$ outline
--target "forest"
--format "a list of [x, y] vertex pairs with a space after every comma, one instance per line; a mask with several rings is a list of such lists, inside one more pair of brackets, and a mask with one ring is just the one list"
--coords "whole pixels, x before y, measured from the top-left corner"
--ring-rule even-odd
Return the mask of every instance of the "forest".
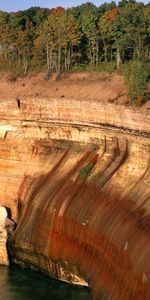
[[104, 3], [98, 7], [89, 2], [76, 7], [66, 9], [59, 7], [51, 9], [36, 7], [32, 7], [27, 10], [8, 13], [0, 10], [0, 70], [13, 70], [11, 69], [21, 70], [25, 75], [30, 70], [34, 71], [45, 70], [49, 73], [54, 72], [65, 72], [83, 70], [99, 70], [105, 67], [111, 70], [118, 69], [123, 65], [132, 61], [149, 65], [150, 59], [150, 4], [139, 3], [132, 0], [122, 0], [117, 4], [113, 1], [110, 3]]

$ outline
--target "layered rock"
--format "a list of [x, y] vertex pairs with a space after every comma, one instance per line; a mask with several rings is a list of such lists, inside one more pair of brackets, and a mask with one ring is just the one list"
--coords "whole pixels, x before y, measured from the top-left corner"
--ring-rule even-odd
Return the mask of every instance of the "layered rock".
[[19, 222], [12, 241], [12, 250], [14, 261], [22, 265], [42, 270], [53, 277], [73, 283], [88, 284], [92, 289], [97, 297], [105, 296], [106, 298], [126, 300], [150, 299], [150, 266], [149, 262], [150, 240], [149, 206], [150, 192], [150, 123], [150, 112], [142, 113], [138, 110], [121, 109], [116, 106], [109, 105], [105, 107], [101, 104], [93, 101], [90, 105], [86, 101], [52, 100], [31, 100], [20, 102], [19, 108], [16, 101], [6, 101], [2, 103], [0, 113], [1, 119], [0, 130], [1, 134], [0, 145], [0, 194], [1, 204], [11, 207], [13, 218]]
[[[17, 125], [21, 125], [24, 129], [29, 126], [29, 121], [31, 121], [33, 127], [35, 130], [37, 126], [44, 123], [48, 124], [51, 123], [68, 124], [73, 125], [73, 124], [93, 126], [104, 126], [117, 127], [121, 129], [143, 132], [150, 133], [150, 114], [149, 110], [143, 112], [139, 109], [134, 108], [130, 108], [109, 104], [102, 103], [97, 101], [81, 101], [69, 99], [37, 99], [32, 98], [28, 99], [21, 99], [9, 101], [1, 101], [1, 105], [0, 114], [1, 123], [8, 132], [13, 130], [15, 131]], [[11, 125], [9, 128], [9, 122]]]
[[8, 265], [9, 263], [7, 251], [7, 245], [6, 247], [7, 241], [7, 234], [6, 227], [7, 213], [6, 209], [4, 207], [0, 206], [0, 265]]

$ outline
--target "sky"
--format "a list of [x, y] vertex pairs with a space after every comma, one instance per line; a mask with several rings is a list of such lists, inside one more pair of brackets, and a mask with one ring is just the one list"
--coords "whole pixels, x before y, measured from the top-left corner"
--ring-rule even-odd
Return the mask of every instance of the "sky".
[[[59, 6], [66, 7], [70, 7], [80, 5], [80, 4], [88, 2], [88, 1], [91, 2], [97, 6], [100, 6], [102, 3], [107, 2], [111, 2], [111, 0], [110, 1], [104, 0], [90, 0], [92, 1], [86, 0], [63, 0], [20, 0], [22, 1], [16, 0], [0, 0], [0, 10], [3, 10], [8, 12], [22, 10], [26, 9], [32, 6], [37, 6], [50, 8]], [[141, 2], [147, 3], [150, 1], [148, 0], [141, 0]]]
[[[32, 6], [37, 6], [50, 8], [59, 6], [66, 7], [70, 7], [80, 5], [80, 4], [88, 2], [88, 1], [88, 0], [65, 0], [0, 0], [0, 10], [7, 11], [9, 12], [14, 11], [23, 10], [28, 8]], [[111, 2], [111, 0], [110, 1], [104, 0], [92, 0], [90, 1], [91, 2], [97, 6], [99, 6], [103, 3], [106, 2]], [[147, 3], [150, 1], [148, 0], [141, 0], [141, 2]]]
[[[28, 8], [32, 6], [37, 6], [50, 8], [59, 6], [66, 7], [70, 7], [80, 5], [80, 4], [88, 2], [88, 1], [89, 0], [84, 1], [84, 0], [46, 0], [6, 0], [0, 0], [0, 10], [9, 11], [7, 12], [14, 11], [23, 10]], [[89, 1], [98, 6], [102, 4], [104, 2], [108, 2], [110, 1], [100, 0], [93, 0]]]

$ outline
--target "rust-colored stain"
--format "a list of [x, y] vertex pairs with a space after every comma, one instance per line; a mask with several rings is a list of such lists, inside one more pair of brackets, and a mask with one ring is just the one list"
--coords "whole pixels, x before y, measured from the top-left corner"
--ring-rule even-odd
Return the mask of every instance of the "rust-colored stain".
[[[49, 263], [49, 259], [55, 262], [67, 262], [69, 266], [75, 266], [79, 277], [84, 278], [99, 300], [102, 294], [108, 299], [123, 300], [146, 300], [150, 299], [150, 216], [146, 212], [145, 205], [149, 199], [150, 195], [142, 192], [139, 186], [138, 182], [132, 186], [127, 195], [122, 196], [121, 191], [117, 189], [117, 184], [112, 191], [109, 188], [109, 182], [118, 170], [123, 167], [128, 156], [127, 144], [125, 140], [120, 146], [117, 142], [111, 152], [108, 149], [108, 155], [107, 164], [104, 160], [106, 149], [103, 154], [99, 157], [97, 153], [91, 152], [85, 152], [79, 160], [65, 172], [59, 176], [59, 171], [67, 160], [70, 154], [69, 150], [64, 152], [58, 162], [49, 172], [34, 179], [25, 178], [20, 189], [20, 213], [18, 225], [12, 241], [12, 252], [17, 261], [21, 260], [28, 264], [28, 256], [33, 256], [33, 265], [44, 270]], [[149, 179], [149, 166], [141, 180]], [[143, 199], [143, 202], [138, 205], [139, 199]], [[52, 271], [48, 273], [52, 276], [55, 275]], [[21, 209], [22, 208], [25, 202], [25, 208]], [[145, 195], [145, 199], [141, 198]], [[42, 257], [41, 262], [39, 257]]]

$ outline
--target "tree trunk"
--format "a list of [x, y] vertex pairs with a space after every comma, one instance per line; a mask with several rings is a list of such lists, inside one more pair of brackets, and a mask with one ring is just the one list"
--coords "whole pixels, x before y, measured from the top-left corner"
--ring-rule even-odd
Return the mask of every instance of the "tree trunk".
[[59, 47], [58, 52], [58, 72], [62, 71], [61, 70], [61, 47]]
[[51, 73], [52, 71], [52, 60], [53, 52], [51, 50], [50, 54], [49, 63], [49, 69]]
[[72, 65], [73, 59], [73, 53], [74, 51], [72, 43], [70, 46], [70, 67]]
[[28, 74], [27, 73], [28, 65], [28, 60], [25, 58], [23, 62], [24, 68], [24, 75]]
[[99, 60], [99, 44], [97, 39], [96, 44], [96, 66], [98, 66]]
[[67, 58], [67, 67], [68, 73], [70, 69], [71, 57], [71, 47], [69, 46]]
[[104, 58], [105, 64], [107, 61], [107, 46], [104, 40]]
[[119, 47], [117, 47], [116, 57], [117, 69], [119, 68], [121, 61], [121, 56]]
[[67, 47], [65, 47], [65, 72], [67, 72]]
[[50, 67], [50, 63], [49, 56], [49, 52], [48, 45], [46, 49], [47, 63], [47, 69], [49, 73]]
[[89, 46], [89, 53], [90, 65], [92, 65], [92, 60], [93, 62], [92, 55], [92, 46], [90, 41]]
[[138, 41], [137, 50], [137, 54], [138, 60], [140, 63], [142, 56], [142, 41], [139, 33]]

